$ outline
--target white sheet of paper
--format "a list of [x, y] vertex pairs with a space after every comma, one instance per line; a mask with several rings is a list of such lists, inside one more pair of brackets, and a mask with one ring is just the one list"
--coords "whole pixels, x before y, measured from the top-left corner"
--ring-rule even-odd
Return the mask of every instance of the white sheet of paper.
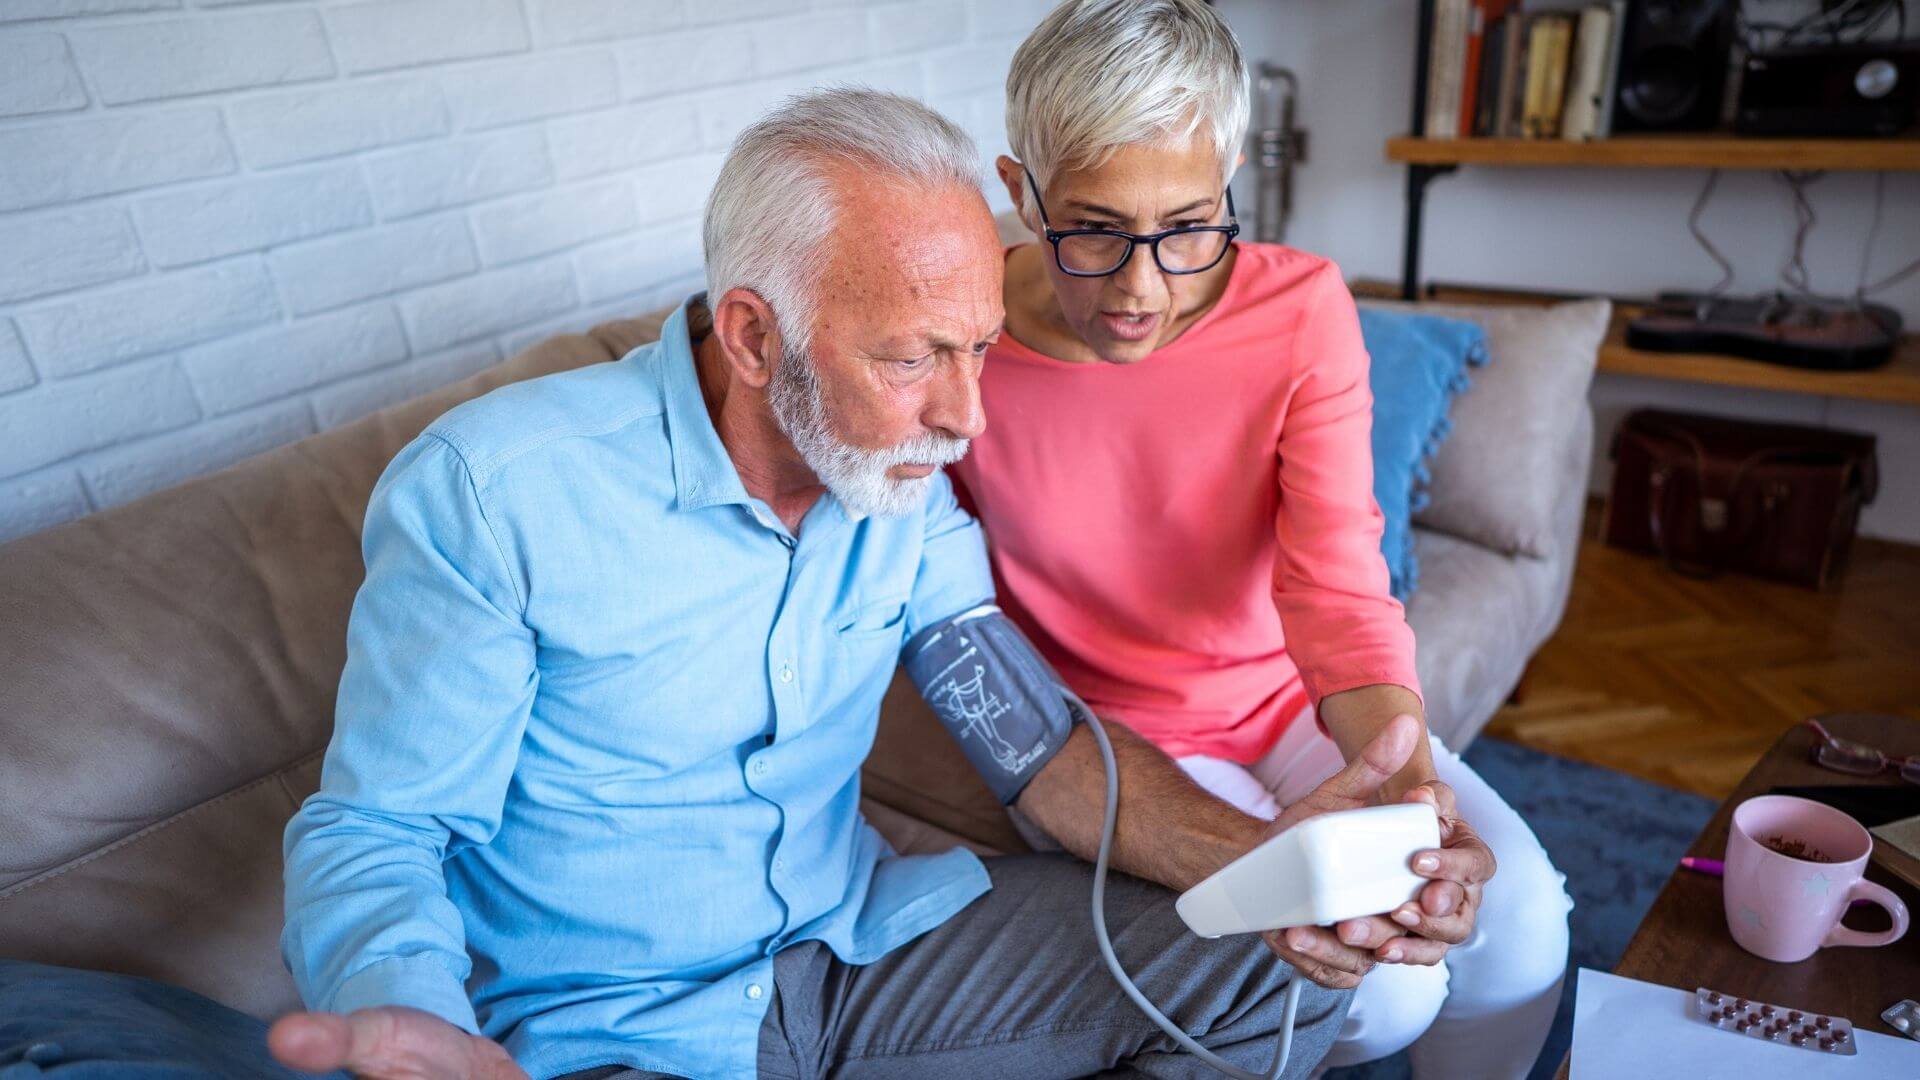
[[[1920, 1041], [1857, 1030], [1858, 1054], [1842, 1056], [1771, 1043], [1712, 1027], [1692, 1015], [1693, 993], [1582, 968], [1578, 971], [1570, 1080], [1613, 1080], [1630, 1077], [1684, 1077], [1688, 1080], [1828, 1080], [1913, 1080], [1920, 1077]], [[1738, 993], [1744, 988], [1715, 987]]]

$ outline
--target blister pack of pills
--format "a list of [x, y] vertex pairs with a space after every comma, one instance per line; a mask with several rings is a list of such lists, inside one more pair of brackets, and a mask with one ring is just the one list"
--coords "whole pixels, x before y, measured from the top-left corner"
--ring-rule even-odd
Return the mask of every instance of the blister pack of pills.
[[1853, 1026], [1847, 1018], [1792, 1009], [1785, 1006], [1764, 1003], [1705, 988], [1698, 988], [1695, 995], [1695, 1016], [1722, 1030], [1763, 1040], [1820, 1052], [1845, 1055], [1857, 1054]]
[[1881, 1015], [1884, 1021], [1897, 1030], [1916, 1040], [1920, 1040], [1920, 1003], [1913, 1000], [1902, 1000], [1884, 1011]]

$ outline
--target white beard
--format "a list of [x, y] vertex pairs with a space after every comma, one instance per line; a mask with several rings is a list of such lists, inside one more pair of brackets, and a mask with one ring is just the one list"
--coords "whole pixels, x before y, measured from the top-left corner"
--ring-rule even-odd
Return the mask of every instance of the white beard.
[[905, 464], [941, 466], [960, 460], [968, 450], [969, 440], [928, 432], [887, 449], [869, 450], [847, 444], [833, 434], [821, 387], [810, 357], [786, 348], [768, 387], [769, 404], [776, 422], [823, 484], [849, 511], [862, 516], [900, 516], [914, 511], [924, 500], [933, 476], [903, 479], [888, 476], [890, 467]]

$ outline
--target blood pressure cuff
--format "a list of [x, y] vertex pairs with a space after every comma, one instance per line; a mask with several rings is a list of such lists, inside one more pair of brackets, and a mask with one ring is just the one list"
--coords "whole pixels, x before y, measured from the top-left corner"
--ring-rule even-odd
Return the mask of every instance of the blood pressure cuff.
[[985, 604], [924, 628], [902, 650], [908, 674], [925, 700], [954, 737], [969, 760], [1002, 804], [1012, 804], [1027, 784], [1062, 747], [1084, 708], [1021, 632], [997, 607]]

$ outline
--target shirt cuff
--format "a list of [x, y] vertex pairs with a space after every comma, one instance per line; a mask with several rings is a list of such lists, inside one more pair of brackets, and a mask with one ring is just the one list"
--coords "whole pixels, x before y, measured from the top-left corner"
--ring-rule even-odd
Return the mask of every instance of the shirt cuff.
[[475, 1013], [462, 983], [441, 963], [425, 956], [400, 956], [384, 959], [358, 971], [343, 982], [333, 995], [329, 1011], [347, 1013], [360, 1009], [387, 1006], [404, 1006], [420, 1009], [446, 1020], [472, 1035], [480, 1035]]
[[1425, 709], [1424, 695], [1416, 673], [1410, 668], [1391, 665], [1384, 665], [1370, 669], [1348, 670], [1333, 675], [1317, 673], [1312, 679], [1302, 678], [1307, 685], [1310, 700], [1316, 710], [1323, 699], [1334, 694], [1373, 685], [1397, 685], [1413, 693]]

